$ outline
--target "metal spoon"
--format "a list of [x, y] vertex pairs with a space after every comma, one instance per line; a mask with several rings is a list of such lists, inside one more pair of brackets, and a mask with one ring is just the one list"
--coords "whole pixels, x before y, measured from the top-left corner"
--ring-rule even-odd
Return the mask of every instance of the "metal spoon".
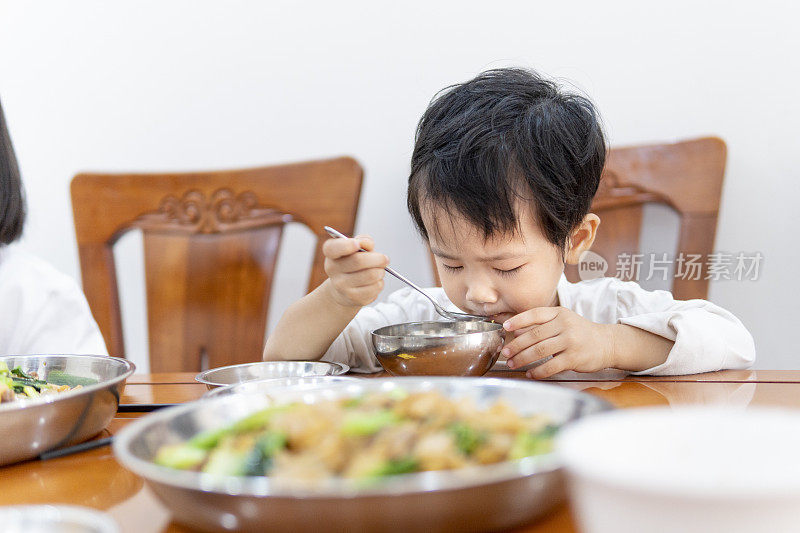
[[[441, 306], [430, 296], [426, 293], [418, 286], [399, 273], [389, 267], [385, 267], [385, 271], [414, 289], [430, 300], [438, 314], [445, 318], [456, 321], [469, 321], [476, 320], [485, 321], [488, 317], [468, 314], [467, 313], [453, 312], [448, 311]], [[334, 238], [348, 238], [347, 236], [328, 226], [323, 227], [329, 235]], [[360, 251], [367, 251], [361, 248]]]

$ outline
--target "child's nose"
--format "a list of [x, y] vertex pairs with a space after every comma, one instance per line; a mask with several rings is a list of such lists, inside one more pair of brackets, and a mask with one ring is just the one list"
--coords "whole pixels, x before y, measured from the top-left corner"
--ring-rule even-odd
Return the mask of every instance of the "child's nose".
[[497, 293], [491, 285], [482, 281], [476, 281], [468, 284], [466, 296], [468, 302], [479, 305], [495, 303], [498, 297]]

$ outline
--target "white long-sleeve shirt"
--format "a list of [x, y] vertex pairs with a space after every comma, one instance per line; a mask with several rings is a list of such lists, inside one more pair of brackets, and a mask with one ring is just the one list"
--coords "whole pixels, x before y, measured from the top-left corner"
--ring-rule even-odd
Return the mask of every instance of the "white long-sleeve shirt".
[[8, 246], [0, 246], [0, 355], [53, 354], [91, 354], [106, 355], [107, 351], [103, 338], [92, 315], [84, 295], [75, 280], [60, 272], [44, 261], [20, 248], [16, 243]]
[[[607, 277], [572, 284], [562, 275], [557, 287], [559, 304], [596, 323], [615, 324], [627, 324], [674, 341], [674, 345], [665, 362], [657, 366], [634, 374], [663, 375], [683, 375], [729, 369], [741, 369], [750, 367], [756, 358], [753, 338], [741, 322], [731, 313], [707, 301], [698, 299], [685, 301], [675, 300], [668, 291], [647, 291], [635, 283]], [[372, 352], [370, 332], [380, 327], [406, 322], [440, 320], [429, 301], [412, 289], [406, 288], [392, 293], [385, 302], [363, 308], [331, 345], [322, 360], [344, 362], [358, 372], [376, 372], [382, 369]], [[447, 310], [458, 311], [440, 287], [425, 291]]]

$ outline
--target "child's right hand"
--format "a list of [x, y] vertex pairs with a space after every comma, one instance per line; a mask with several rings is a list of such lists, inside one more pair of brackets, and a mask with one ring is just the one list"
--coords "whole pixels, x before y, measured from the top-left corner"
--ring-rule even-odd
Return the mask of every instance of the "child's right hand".
[[[374, 242], [370, 236], [358, 236], [354, 238], [334, 238], [324, 242], [322, 250], [325, 257], [324, 268], [330, 279], [332, 290], [332, 294], [337, 303], [346, 307], [361, 307], [373, 302], [377, 298], [384, 286], [384, 269], [389, 263], [389, 258], [383, 254], [374, 252]], [[361, 252], [360, 247], [367, 251]]]

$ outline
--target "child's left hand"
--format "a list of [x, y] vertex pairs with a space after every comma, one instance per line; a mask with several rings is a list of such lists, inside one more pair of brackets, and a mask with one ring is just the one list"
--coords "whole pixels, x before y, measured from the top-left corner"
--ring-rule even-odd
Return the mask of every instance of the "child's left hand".
[[593, 372], [612, 367], [613, 347], [612, 330], [610, 325], [595, 323], [564, 307], [541, 307], [528, 310], [509, 319], [503, 325], [505, 330], [513, 332], [515, 338], [505, 344], [501, 355], [508, 357], [508, 368], [518, 368], [552, 355], [552, 359], [534, 368], [527, 371], [527, 377], [542, 379], [566, 370], [573, 370], [581, 372]]

